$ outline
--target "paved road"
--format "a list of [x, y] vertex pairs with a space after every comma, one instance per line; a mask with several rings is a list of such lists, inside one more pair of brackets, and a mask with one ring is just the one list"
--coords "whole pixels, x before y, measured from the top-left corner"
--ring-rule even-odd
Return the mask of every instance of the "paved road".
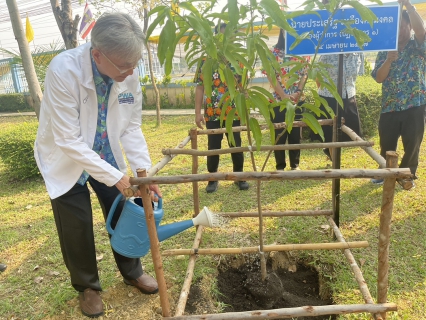
[[[162, 109], [161, 111], [161, 115], [193, 115], [195, 114], [195, 110], [193, 109]], [[20, 113], [0, 113], [0, 117], [4, 117], [17, 116], [21, 115], [22, 116], [35, 116], [35, 112], [22, 112]], [[156, 110], [143, 110], [141, 115], [153, 116], [157, 115], [156, 114]]]

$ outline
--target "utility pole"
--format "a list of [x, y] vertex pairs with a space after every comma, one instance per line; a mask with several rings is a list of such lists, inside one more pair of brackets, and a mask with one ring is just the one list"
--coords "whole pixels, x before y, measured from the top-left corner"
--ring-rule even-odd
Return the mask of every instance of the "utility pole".
[[41, 89], [35, 70], [28, 42], [25, 36], [16, 0], [6, 0], [14, 34], [17, 41], [22, 60], [23, 67], [27, 82], [33, 107], [38, 119], [40, 114], [40, 106], [43, 95]]

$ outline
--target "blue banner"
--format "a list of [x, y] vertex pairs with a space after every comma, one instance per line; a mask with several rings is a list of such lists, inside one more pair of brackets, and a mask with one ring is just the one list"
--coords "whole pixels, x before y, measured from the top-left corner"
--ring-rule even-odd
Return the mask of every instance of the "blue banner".
[[[397, 46], [399, 27], [400, 5], [395, 6], [383, 6], [369, 7], [377, 17], [372, 28], [367, 21], [361, 19], [359, 14], [354, 8], [340, 9], [330, 21], [330, 17], [331, 13], [326, 10], [321, 10], [315, 11], [320, 15], [311, 14], [300, 16], [292, 19], [288, 21], [297, 32], [300, 35], [306, 32], [310, 32], [309, 37], [301, 42], [292, 50], [289, 49], [296, 39], [286, 32], [286, 53], [296, 55], [314, 55], [318, 42], [323, 36], [318, 52], [320, 54], [334, 54], [364, 51], [393, 51], [397, 50]], [[337, 20], [349, 20], [354, 22], [350, 26], [364, 32], [371, 38], [371, 42], [365, 42], [363, 50], [359, 49], [354, 36], [341, 32], [347, 27]]]

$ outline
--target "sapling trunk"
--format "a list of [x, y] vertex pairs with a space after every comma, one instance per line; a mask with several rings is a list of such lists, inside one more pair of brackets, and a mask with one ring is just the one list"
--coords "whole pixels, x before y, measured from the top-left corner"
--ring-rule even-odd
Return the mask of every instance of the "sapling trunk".
[[[260, 187], [261, 181], [258, 180], [256, 184], [257, 204], [258, 209], [259, 225], [259, 250], [260, 260], [261, 272], [262, 280], [265, 281], [267, 277], [266, 262], [263, 247], [264, 247], [263, 234], [263, 221], [261, 201], [260, 194]], [[253, 146], [250, 132], [249, 119], [249, 114], [247, 109], [243, 111], [245, 111], [245, 115], [247, 128], [247, 132], [248, 142], [251, 147]], [[256, 166], [254, 155], [252, 148], [250, 150], [250, 155], [253, 168], [253, 171], [257, 171]]]

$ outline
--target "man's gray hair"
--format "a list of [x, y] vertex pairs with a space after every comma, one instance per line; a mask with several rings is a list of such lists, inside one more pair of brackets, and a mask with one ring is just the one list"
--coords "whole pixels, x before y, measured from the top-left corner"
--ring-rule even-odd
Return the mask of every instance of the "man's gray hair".
[[111, 13], [104, 13], [96, 22], [91, 33], [91, 39], [92, 47], [98, 49], [105, 54], [113, 56], [118, 56], [128, 60], [130, 64], [138, 61], [141, 57], [142, 48], [145, 38], [145, 37], [140, 27], [132, 17], [126, 13], [115, 12]]

